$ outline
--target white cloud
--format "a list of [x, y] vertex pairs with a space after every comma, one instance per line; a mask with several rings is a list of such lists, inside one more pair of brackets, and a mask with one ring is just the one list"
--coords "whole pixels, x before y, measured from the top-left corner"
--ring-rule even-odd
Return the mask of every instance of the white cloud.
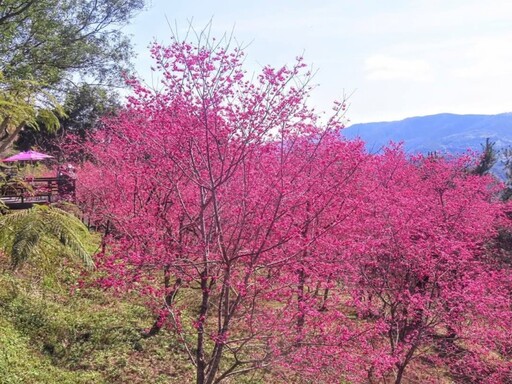
[[369, 80], [398, 80], [421, 81], [429, 81], [433, 79], [433, 75], [430, 64], [424, 60], [418, 59], [404, 59], [382, 55], [374, 55], [365, 59], [365, 66], [366, 78]]

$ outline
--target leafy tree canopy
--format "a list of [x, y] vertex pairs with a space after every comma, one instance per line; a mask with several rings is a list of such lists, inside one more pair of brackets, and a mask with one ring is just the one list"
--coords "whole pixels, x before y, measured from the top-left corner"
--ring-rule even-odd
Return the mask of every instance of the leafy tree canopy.
[[[0, 0], [0, 92], [0, 155], [7, 150], [25, 127], [37, 128], [42, 126], [50, 131], [57, 131], [64, 115], [60, 109], [58, 102], [76, 103], [72, 96], [68, 98], [69, 89], [76, 85], [78, 98], [84, 100], [82, 84], [95, 84], [105, 86], [116, 85], [121, 78], [120, 73], [130, 69], [129, 60], [132, 54], [129, 40], [119, 29], [144, 7], [145, 0]], [[81, 110], [81, 120], [87, 119], [89, 125], [94, 123], [97, 117], [96, 113], [87, 114], [84, 109], [71, 107], [67, 110]]]
[[145, 0], [2, 0], [0, 4], [0, 33], [2, 37], [0, 44], [0, 69], [8, 79], [37, 79], [41, 84], [56, 85], [76, 74], [85, 75], [103, 83], [112, 81], [117, 78], [120, 72], [128, 67], [129, 60], [132, 53], [128, 39], [122, 33], [119, 28], [128, 22], [135, 13], [143, 8]]
[[65, 114], [62, 108], [57, 102], [56, 98], [48, 92], [41, 88], [41, 84], [35, 81], [25, 80], [6, 80], [0, 71], [0, 154], [9, 148], [18, 134], [26, 127], [38, 129], [39, 124], [43, 124], [49, 132], [54, 132], [60, 127], [59, 117], [63, 117]]
[[44, 127], [45, 129], [25, 131], [20, 132], [16, 145], [21, 150], [27, 150], [34, 146], [38, 147], [45, 151], [56, 153], [60, 150], [59, 137], [66, 133], [71, 133], [75, 135], [80, 139], [85, 139], [86, 133], [99, 123], [101, 116], [112, 116], [121, 106], [117, 93], [111, 91], [103, 87], [86, 84], [81, 84], [80, 86], [70, 88], [62, 105], [65, 114], [59, 117], [60, 130], [56, 131], [46, 126], [45, 122], [39, 120], [39, 125]]

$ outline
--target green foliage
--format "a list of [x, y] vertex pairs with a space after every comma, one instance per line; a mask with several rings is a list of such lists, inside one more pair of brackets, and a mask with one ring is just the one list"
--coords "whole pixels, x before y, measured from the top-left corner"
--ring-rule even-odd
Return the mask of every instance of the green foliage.
[[502, 198], [505, 202], [512, 198], [512, 148], [509, 148], [502, 150], [502, 156], [503, 158], [502, 163], [504, 167], [505, 173], [505, 183], [506, 187], [502, 194]]
[[[93, 83], [109, 85], [119, 84], [123, 81], [121, 73], [130, 70], [130, 59], [133, 53], [128, 39], [120, 30], [144, 6], [145, 0], [2, 0], [0, 4], [0, 84], [0, 156], [6, 151], [25, 128], [37, 128], [41, 126], [50, 132], [56, 132], [64, 115], [63, 110], [57, 101], [62, 102], [69, 91], [69, 84], [75, 84], [77, 80], [81, 83]], [[94, 115], [89, 120], [94, 122]]]
[[144, 5], [144, 0], [5, 0], [0, 2], [0, 33], [2, 37], [0, 44], [0, 70], [10, 79], [36, 79], [49, 85], [57, 84], [77, 73], [99, 81], [110, 81], [128, 66], [129, 59], [132, 53], [129, 42], [120, 30]]
[[[17, 147], [22, 150], [27, 150], [34, 146], [36, 146], [47, 152], [57, 153], [61, 151], [57, 138], [67, 133], [74, 133], [81, 139], [86, 139], [87, 133], [98, 126], [102, 117], [112, 115], [121, 107], [117, 93], [101, 86], [95, 86], [86, 84], [82, 84], [76, 87], [67, 88], [65, 100], [63, 104], [65, 115], [59, 118], [60, 128], [57, 132], [50, 129], [41, 129], [37, 131], [21, 131], [18, 139], [16, 143]], [[45, 122], [40, 122], [41, 127], [45, 127]]]
[[64, 104], [65, 111], [67, 112], [67, 116], [62, 121], [62, 128], [66, 130], [78, 133], [83, 136], [84, 132], [91, 129], [98, 122], [101, 117], [114, 114], [120, 108], [120, 104], [117, 94], [101, 87], [83, 84], [81, 86], [74, 88], [68, 90]]
[[84, 244], [83, 239], [88, 239], [88, 232], [86, 227], [74, 216], [59, 208], [35, 205], [32, 209], [18, 211], [0, 216], [0, 247], [10, 257], [12, 268], [18, 268], [29, 259], [36, 260], [46, 266], [53, 265], [56, 260], [48, 255], [69, 257], [78, 259], [89, 269], [95, 267], [92, 259]]
[[44, 90], [45, 84], [41, 82], [30, 79], [14, 79], [6, 77], [0, 70], [0, 116], [2, 124], [7, 124], [4, 118], [9, 117], [9, 125], [17, 126], [22, 123], [33, 128], [38, 128], [38, 119], [46, 124], [51, 130], [55, 131], [58, 127], [58, 117], [64, 116], [64, 111], [59, 105], [55, 97], [48, 92]]
[[38, 130], [41, 124], [50, 132], [56, 132], [60, 126], [59, 118], [63, 118], [65, 115], [64, 111], [57, 101], [55, 97], [48, 92], [44, 90], [44, 84], [31, 80], [26, 80], [6, 79], [0, 71], [0, 154], [10, 147], [17, 135], [26, 127]]

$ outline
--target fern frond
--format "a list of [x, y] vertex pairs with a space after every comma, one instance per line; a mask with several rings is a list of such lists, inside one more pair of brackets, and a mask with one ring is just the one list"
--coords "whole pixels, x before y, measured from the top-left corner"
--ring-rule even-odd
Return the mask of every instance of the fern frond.
[[87, 229], [77, 218], [66, 212], [57, 208], [47, 211], [47, 219], [46, 226], [51, 234], [63, 245], [71, 250], [74, 256], [78, 257], [85, 266], [90, 269], [94, 268], [94, 263], [90, 255], [86, 250], [84, 245], [77, 234], [81, 232], [84, 234], [88, 233]]
[[10, 250], [11, 260], [11, 264], [14, 269], [16, 269], [29, 259], [34, 258], [38, 253], [38, 247], [41, 237], [41, 233], [35, 229], [31, 226], [25, 228], [21, 231], [17, 233], [13, 242]]
[[11, 258], [11, 263], [16, 269], [26, 261], [39, 255], [41, 251], [41, 245], [43, 241], [54, 241], [62, 245], [69, 250], [71, 255], [79, 259], [89, 269], [94, 268], [94, 263], [80, 238], [89, 236], [87, 229], [75, 216], [58, 208], [37, 205], [30, 209], [18, 211], [0, 216], [0, 246]]

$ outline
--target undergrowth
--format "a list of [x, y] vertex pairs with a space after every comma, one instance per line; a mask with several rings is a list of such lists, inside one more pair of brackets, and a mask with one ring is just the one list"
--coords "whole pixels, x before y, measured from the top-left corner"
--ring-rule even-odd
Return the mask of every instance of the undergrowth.
[[78, 275], [76, 268], [64, 265], [54, 275], [42, 275], [33, 264], [18, 272], [9, 271], [4, 258], [0, 272], [0, 361], [0, 380], [1, 384], [90, 383], [182, 383], [192, 381], [193, 373], [173, 335], [165, 331], [151, 338], [143, 339], [140, 331], [150, 326], [153, 319], [144, 307], [138, 296], [120, 298], [110, 293], [94, 287], [79, 289], [76, 283]]

